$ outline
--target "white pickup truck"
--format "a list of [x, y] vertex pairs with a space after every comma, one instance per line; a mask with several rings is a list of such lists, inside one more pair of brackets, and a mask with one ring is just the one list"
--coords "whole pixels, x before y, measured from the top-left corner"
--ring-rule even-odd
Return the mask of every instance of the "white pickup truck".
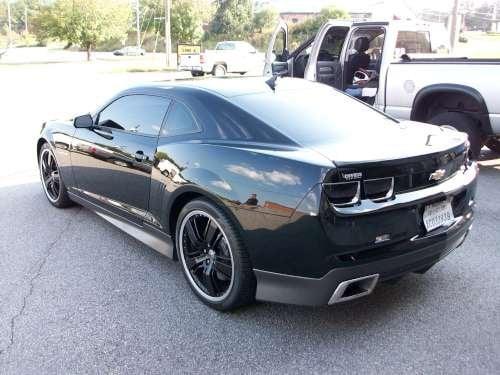
[[236, 73], [245, 74], [246, 72], [260, 70], [264, 64], [264, 54], [259, 52], [250, 44], [244, 41], [224, 41], [216, 44], [215, 50], [206, 50], [205, 53], [198, 53], [186, 54], [179, 56], [179, 70], [187, 71], [191, 71], [193, 76], [201, 76], [205, 74], [212, 74], [215, 76], [223, 76], [227, 73]]
[[[430, 24], [402, 21], [378, 22], [358, 22], [330, 20], [321, 27], [313, 37], [305, 41], [292, 52], [288, 51], [288, 29], [286, 23], [280, 21], [271, 38], [265, 61], [264, 74], [299, 77], [324, 83], [340, 90], [353, 89], [353, 77], [361, 71], [374, 79], [361, 87], [360, 99], [397, 118], [426, 122], [438, 125], [449, 125], [468, 134], [471, 145], [471, 156], [477, 157], [483, 144], [500, 153], [500, 59], [473, 59], [441, 56], [447, 49], [447, 42], [438, 41], [443, 32]], [[353, 112], [353, 122], [357, 118]]]

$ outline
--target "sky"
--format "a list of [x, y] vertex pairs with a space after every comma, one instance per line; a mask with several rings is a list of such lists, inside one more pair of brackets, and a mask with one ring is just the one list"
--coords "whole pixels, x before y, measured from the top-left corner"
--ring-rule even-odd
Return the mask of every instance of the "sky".
[[[276, 4], [280, 11], [286, 11], [288, 7], [292, 11], [299, 9], [308, 8], [310, 7], [320, 9], [325, 6], [338, 4], [339, 6], [349, 10], [353, 8], [362, 8], [366, 4], [373, 4], [376, 0], [270, 0], [270, 2]], [[396, 5], [405, 5], [414, 10], [429, 9], [444, 11], [451, 11], [453, 0], [385, 0], [390, 2], [391, 1]], [[486, 2], [491, 3], [496, 0], [474, 0], [478, 6]]]

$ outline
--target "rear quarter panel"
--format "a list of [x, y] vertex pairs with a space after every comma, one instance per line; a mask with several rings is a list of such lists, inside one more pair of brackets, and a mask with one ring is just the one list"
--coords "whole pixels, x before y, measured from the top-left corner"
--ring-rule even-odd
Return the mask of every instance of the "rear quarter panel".
[[[251, 254], [255, 254], [255, 249], [265, 247], [265, 238], [253, 234], [270, 233], [288, 222], [301, 202], [307, 194], [323, 177], [328, 167], [310, 163], [311, 159], [317, 158], [317, 154], [299, 149], [292, 149], [279, 151], [266, 147], [245, 148], [214, 143], [176, 142], [164, 142], [160, 139], [153, 168], [150, 201], [150, 211], [168, 232], [175, 223], [169, 223], [170, 206], [175, 199], [183, 193], [193, 191], [212, 197], [227, 208], [238, 221]], [[253, 261], [258, 265], [258, 259], [252, 256]]]
[[385, 110], [388, 114], [401, 119], [410, 119], [411, 111], [415, 97], [420, 90], [430, 85], [439, 84], [457, 84], [471, 87], [480, 92], [486, 103], [490, 116], [490, 120], [493, 128], [500, 135], [500, 101], [496, 99], [500, 94], [500, 86], [494, 82], [494, 77], [500, 76], [500, 60], [498, 64], [476, 62], [417, 63], [394, 63], [390, 65], [387, 74], [387, 78]]

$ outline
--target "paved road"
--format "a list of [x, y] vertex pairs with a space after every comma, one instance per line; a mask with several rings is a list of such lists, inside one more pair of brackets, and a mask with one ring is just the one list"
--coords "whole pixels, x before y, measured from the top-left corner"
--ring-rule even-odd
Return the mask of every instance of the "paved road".
[[485, 150], [479, 186], [477, 217], [473, 232], [463, 246], [423, 276], [410, 275], [395, 285], [382, 285], [369, 297], [333, 307], [312, 308], [263, 303], [228, 314], [212, 311], [196, 300], [184, 280], [179, 265], [161, 256], [110, 225], [86, 209], [76, 208], [57, 210], [48, 204], [34, 175], [32, 141], [44, 116], [84, 108], [113, 88], [139, 79], [132, 75], [94, 75], [89, 69], [75, 74], [74, 69], [46, 67], [44, 71], [0, 70], [2, 117], [2, 148], [11, 147], [0, 159], [0, 374], [85, 373], [169, 373], [173, 372], [218, 373], [400, 373], [499, 374], [500, 367], [500, 158]]

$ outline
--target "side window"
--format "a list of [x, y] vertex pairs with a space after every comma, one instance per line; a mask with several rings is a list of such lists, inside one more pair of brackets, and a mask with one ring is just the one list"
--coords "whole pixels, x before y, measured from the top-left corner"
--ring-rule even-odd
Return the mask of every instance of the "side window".
[[195, 120], [192, 115], [188, 108], [184, 105], [178, 102], [174, 102], [168, 114], [166, 123], [160, 134], [162, 136], [173, 136], [194, 133], [201, 131]]
[[321, 45], [320, 50], [318, 57], [318, 61], [333, 61], [338, 60], [344, 43], [348, 28], [331, 27], [327, 32], [324, 37]]
[[276, 37], [276, 39], [273, 48], [273, 52], [276, 57], [276, 61], [286, 61], [285, 51], [286, 49], [286, 34], [284, 30], [281, 30]]
[[162, 97], [143, 95], [128, 95], [120, 98], [113, 102], [100, 112], [98, 120], [98, 125], [106, 127], [155, 136], [159, 134], [164, 117], [169, 105], [170, 100]]
[[407, 54], [432, 53], [430, 38], [429, 32], [423, 31], [400, 31], [397, 38], [396, 45], [397, 55]]

